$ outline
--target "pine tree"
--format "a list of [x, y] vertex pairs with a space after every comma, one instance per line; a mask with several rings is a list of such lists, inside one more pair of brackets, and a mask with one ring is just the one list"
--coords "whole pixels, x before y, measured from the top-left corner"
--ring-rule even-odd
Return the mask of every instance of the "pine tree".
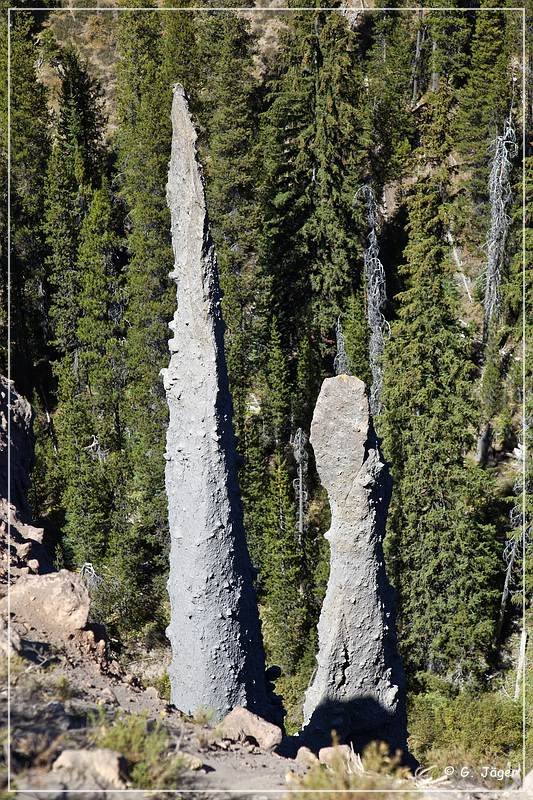
[[463, 85], [468, 73], [468, 49], [472, 33], [472, 18], [465, 12], [451, 12], [448, 7], [446, 11], [435, 11], [430, 13], [429, 22], [431, 45], [430, 72], [431, 70], [430, 89], [436, 92], [442, 79], [454, 87], [459, 87]]
[[116, 245], [111, 230], [111, 214], [106, 186], [101, 190], [95, 188], [101, 181], [103, 120], [100, 108], [100, 90], [75, 52], [68, 48], [56, 56], [62, 78], [56, 136], [48, 167], [45, 225], [49, 255], [47, 261], [52, 291], [50, 313], [55, 354], [53, 367], [57, 380], [57, 407], [54, 419], [58, 450], [58, 465], [61, 478], [61, 500], [65, 513], [63, 532], [63, 551], [72, 566], [80, 566], [87, 560], [102, 565], [108, 540], [112, 487], [106, 465], [110, 437], [107, 430], [112, 412], [104, 413], [108, 403], [119, 388], [110, 377], [105, 384], [103, 376], [108, 370], [113, 330], [108, 324], [109, 290], [107, 275]]
[[297, 355], [296, 376], [293, 397], [294, 428], [301, 427], [308, 430], [310, 425], [314, 409], [315, 402], [319, 392], [321, 383], [321, 369], [320, 362], [309, 335], [304, 332], [300, 341]]
[[241, 441], [246, 409], [246, 399], [252, 376], [257, 370], [268, 335], [265, 292], [266, 284], [259, 272], [254, 250], [258, 235], [259, 221], [256, 191], [258, 167], [256, 144], [256, 125], [254, 121], [256, 82], [254, 75], [254, 39], [251, 33], [249, 20], [236, 12], [242, 2], [232, 2], [236, 10], [197, 15], [196, 32], [198, 58], [202, 73], [196, 106], [203, 129], [202, 152], [205, 166], [207, 202], [216, 249], [223, 295], [222, 308], [226, 328], [225, 339], [229, 376], [235, 413], [234, 421], [238, 437]]
[[278, 447], [287, 440], [291, 427], [291, 399], [290, 380], [285, 356], [282, 346], [282, 340], [275, 318], [271, 325], [271, 330], [267, 371], [267, 395], [265, 399], [265, 414], [274, 443]]
[[504, 119], [508, 116], [513, 82], [508, 68], [509, 54], [509, 44], [507, 35], [508, 15], [504, 11], [492, 10], [485, 6], [476, 15], [475, 29], [471, 44], [471, 59], [467, 81], [459, 96], [459, 105], [456, 121], [456, 134], [458, 145], [465, 161], [472, 171], [472, 176], [468, 182], [468, 191], [475, 204], [486, 200], [489, 152], [489, 145], [499, 132]]
[[413, 52], [414, 48], [412, 18], [405, 13], [387, 11], [371, 15], [372, 43], [366, 54], [364, 67], [368, 83], [368, 101], [363, 107], [363, 118], [365, 126], [364, 140], [370, 163], [370, 173], [379, 187], [387, 181], [396, 179], [406, 168], [414, 137], [414, 120], [410, 110], [412, 89]]
[[409, 221], [409, 241], [405, 253], [406, 290], [398, 297], [398, 318], [392, 329], [392, 337], [385, 354], [384, 412], [380, 424], [385, 453], [392, 466], [395, 488], [388, 526], [388, 553], [400, 602], [399, 628], [404, 658], [412, 676], [419, 670], [440, 674], [459, 684], [483, 674], [493, 637], [500, 568], [496, 532], [485, 516], [488, 491], [486, 476], [468, 460], [476, 414], [472, 393], [473, 367], [468, 339], [456, 320], [455, 302], [445, 252], [443, 217], [448, 179], [446, 166], [448, 94], [443, 87], [428, 102], [428, 121], [421, 146], [421, 156], [430, 169], [425, 176], [419, 178], [408, 201]]
[[278, 665], [287, 674], [293, 674], [305, 650], [306, 616], [305, 603], [302, 590], [302, 573], [298, 548], [295, 509], [292, 488], [285, 461], [277, 451], [273, 459], [265, 503], [263, 543], [264, 550], [262, 582], [263, 627], [268, 658], [270, 663]]
[[315, 87], [318, 65], [318, 51], [313, 13], [295, 11], [291, 14], [288, 29], [282, 36], [276, 73], [270, 78], [266, 100], [266, 108], [261, 117], [260, 130], [260, 146], [262, 154], [262, 178], [260, 196], [263, 225], [259, 247], [259, 257], [265, 275], [270, 283], [272, 313], [276, 316], [280, 331], [289, 348], [299, 340], [298, 332], [305, 322], [311, 297], [310, 256], [302, 229], [312, 213], [311, 191], [316, 170], [311, 154], [311, 144], [315, 135]]
[[253, 564], [260, 572], [262, 567], [264, 558], [264, 507], [267, 479], [267, 465], [268, 457], [264, 440], [262, 419], [256, 415], [251, 415], [246, 421], [244, 429], [244, 436], [241, 445], [245, 455], [243, 464], [240, 474], [240, 484], [244, 513], [244, 525], [248, 547]]
[[200, 80], [200, 66], [196, 40], [196, 20], [203, 15], [186, 10], [195, 4], [188, 0], [165, 0], [164, 6], [176, 9], [185, 9], [181, 11], [173, 11], [161, 14], [162, 40], [162, 60], [161, 69], [166, 81], [170, 84], [180, 83], [185, 90], [193, 107], [195, 106], [197, 88]]
[[126, 534], [115, 543], [114, 559], [134, 598], [129, 611], [137, 619], [147, 614], [146, 596], [150, 596], [150, 607], [156, 610], [162, 605], [168, 543], [167, 505], [164, 482], [164, 452], [168, 411], [159, 370], [168, 362], [168, 327], [175, 305], [175, 294], [167, 277], [173, 261], [170, 237], [170, 220], [165, 195], [171, 138], [170, 114], [172, 91], [167, 72], [162, 68], [163, 53], [159, 14], [123, 11], [119, 21], [119, 48], [121, 56], [117, 86], [118, 130], [116, 140], [120, 195], [127, 209], [126, 246], [129, 255], [125, 279], [126, 302], [124, 318], [127, 329], [125, 351], [127, 385], [123, 399], [123, 414], [129, 475], [124, 491], [125, 518], [128, 522]]
[[89, 77], [86, 68], [71, 48], [60, 54], [59, 67], [62, 76], [56, 137], [48, 165], [44, 227], [49, 254], [46, 263], [53, 297], [51, 302], [52, 342], [60, 354], [74, 354], [77, 345], [76, 328], [78, 312], [79, 275], [77, 265], [79, 231], [88, 207], [91, 187], [98, 184], [101, 161], [101, 142], [103, 123], [100, 107], [101, 91], [94, 80]]
[[372, 380], [369, 367], [368, 344], [369, 337], [366, 316], [363, 291], [350, 295], [343, 318], [343, 328], [346, 351], [351, 373], [359, 378], [369, 387]]
[[[17, 388], [29, 397], [48, 371], [41, 366], [47, 357], [47, 284], [44, 266], [45, 248], [41, 223], [44, 212], [44, 180], [50, 145], [46, 87], [37, 79], [35, 67], [37, 26], [32, 13], [19, 10], [11, 13], [11, 96], [10, 101], [11, 177], [10, 188], [11, 210], [11, 348], [12, 377], [16, 382]], [[2, 67], [4, 78], [2, 82], [2, 179], [4, 186], [4, 197], [7, 201], [7, 77], [6, 73], [7, 13], [2, 8]], [[0, 222], [3, 296], [2, 313], [7, 309], [7, 203], [2, 203], [2, 215]], [[5, 319], [2, 340], [3, 361], [2, 372], [6, 374], [7, 319]]]
[[361, 283], [361, 253], [353, 210], [354, 196], [361, 181], [366, 166], [362, 144], [364, 131], [360, 110], [363, 100], [363, 79], [359, 63], [357, 37], [340, 14], [330, 13], [325, 15], [316, 14], [317, 41], [319, 65], [315, 86], [315, 103], [316, 131], [311, 146], [313, 164], [312, 185], [313, 211], [310, 219], [304, 227], [304, 235], [308, 239], [307, 250], [311, 256], [311, 270], [313, 294], [312, 317], [322, 336], [330, 336], [336, 321], [344, 306], [346, 297]]

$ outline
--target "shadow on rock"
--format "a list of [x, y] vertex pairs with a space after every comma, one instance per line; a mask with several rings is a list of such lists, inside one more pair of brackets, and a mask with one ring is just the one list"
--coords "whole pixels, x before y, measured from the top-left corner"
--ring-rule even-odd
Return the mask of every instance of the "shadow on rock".
[[387, 745], [391, 754], [401, 751], [401, 763], [413, 771], [418, 767], [418, 762], [409, 752], [405, 733], [406, 729], [404, 715], [398, 712], [392, 714], [372, 697], [363, 696], [348, 702], [327, 700], [317, 706], [308, 723], [298, 735], [285, 738], [276, 751], [281, 755], [291, 758], [295, 757], [299, 748], [305, 746], [317, 755], [321, 748], [337, 744], [350, 744], [356, 753], [361, 754], [371, 742], [380, 741]]

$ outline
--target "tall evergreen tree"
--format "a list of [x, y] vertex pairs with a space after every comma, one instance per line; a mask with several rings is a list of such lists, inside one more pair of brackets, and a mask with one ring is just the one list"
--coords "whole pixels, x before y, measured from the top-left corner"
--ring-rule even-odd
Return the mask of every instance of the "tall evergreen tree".
[[305, 601], [302, 588], [302, 572], [300, 555], [298, 546], [294, 498], [286, 464], [281, 455], [276, 451], [271, 469], [265, 502], [263, 545], [264, 549], [262, 585], [263, 627], [267, 652], [270, 662], [279, 666], [289, 675], [294, 673], [305, 650], [306, 616]]
[[197, 92], [197, 115], [201, 123], [207, 200], [220, 273], [223, 313], [226, 329], [225, 342], [230, 383], [234, 403], [236, 432], [241, 441], [246, 410], [246, 399], [251, 379], [261, 360], [268, 333], [266, 307], [266, 283], [259, 273], [255, 248], [258, 235], [259, 219], [256, 192], [258, 165], [255, 116], [256, 104], [256, 79], [254, 73], [254, 38], [250, 31], [250, 21], [237, 11], [244, 2], [232, 2], [233, 10], [198, 15], [196, 34], [198, 61], [201, 68], [200, 88]]
[[108, 288], [105, 277], [113, 246], [106, 190], [95, 189], [101, 181], [103, 121], [100, 104], [101, 91], [73, 49], [58, 52], [56, 57], [61, 79], [56, 137], [48, 166], [45, 229], [49, 254], [47, 260], [51, 290], [50, 316], [52, 327], [54, 354], [53, 370], [57, 380], [57, 407], [53, 422], [57, 433], [58, 465], [61, 478], [61, 500], [65, 513], [63, 546], [68, 560], [75, 567], [89, 560], [101, 565], [104, 557], [109, 530], [109, 512], [112, 494], [104, 462], [107, 455], [102, 405], [109, 400], [101, 386], [102, 374], [109, 368], [102, 347], [111, 348], [110, 332], [107, 325]]
[[421, 147], [421, 156], [426, 166], [426, 175], [418, 178], [409, 200], [409, 242], [405, 252], [406, 289], [398, 298], [398, 316], [386, 351], [384, 409], [380, 424], [385, 452], [392, 465], [395, 488], [388, 529], [388, 551], [400, 603], [400, 638], [406, 663], [412, 675], [421, 670], [440, 674], [459, 684], [484, 673], [494, 630], [500, 568], [496, 532], [485, 516], [487, 486], [484, 474], [468, 460], [475, 415], [471, 384], [473, 370], [468, 339], [456, 320], [456, 309], [445, 252], [443, 213], [448, 182], [446, 162], [449, 95], [443, 86], [429, 101], [427, 125]]
[[272, 438], [276, 447], [280, 447], [286, 441], [291, 430], [291, 397], [290, 380], [285, 356], [282, 346], [282, 340], [275, 318], [271, 326], [271, 334], [269, 348], [269, 356], [267, 368], [267, 394], [265, 400], [265, 415], [269, 425]]
[[303, 228], [308, 242], [307, 249], [310, 256], [313, 293], [313, 319], [323, 336], [329, 336], [348, 296], [361, 282], [361, 254], [353, 211], [354, 197], [366, 169], [363, 135], [364, 131], [360, 108], [364, 103], [363, 80], [359, 61], [357, 37], [340, 14], [330, 13], [324, 15], [316, 14], [318, 72], [315, 84], [315, 105], [316, 131], [311, 146], [313, 165], [311, 180], [313, 204], [312, 216]]
[[73, 356], [77, 346], [76, 327], [78, 312], [79, 278], [77, 259], [80, 227], [87, 211], [92, 186], [97, 185], [100, 179], [102, 148], [103, 122], [100, 104], [101, 92], [96, 82], [88, 75], [87, 70], [73, 49], [67, 49], [58, 56], [58, 69], [62, 77], [59, 98], [59, 113], [57, 123], [57, 132], [48, 167], [46, 189], [45, 228], [48, 253], [46, 264], [53, 295], [50, 312], [52, 324], [52, 342], [59, 354]]
[[406, 13], [386, 11], [372, 15], [372, 43], [365, 56], [364, 67], [368, 84], [368, 97], [363, 116], [366, 128], [364, 139], [370, 162], [370, 173], [378, 186], [382, 186], [386, 181], [398, 178], [405, 171], [414, 138], [415, 125], [410, 108], [412, 91], [413, 32], [412, 19]]
[[509, 114], [512, 90], [512, 78], [509, 66], [508, 14], [500, 10], [494, 10], [484, 5], [476, 15], [475, 28], [471, 43], [471, 58], [467, 81], [459, 96], [459, 106], [456, 118], [456, 133], [458, 145], [466, 164], [472, 171], [468, 184], [468, 192], [474, 203], [486, 202], [487, 194], [488, 162], [490, 154], [489, 145], [499, 132], [503, 121]]
[[356, 294], [350, 295], [343, 320], [343, 328], [346, 351], [351, 373], [360, 378], [369, 387], [372, 379], [369, 366], [368, 343], [368, 329], [365, 310], [363, 290], [359, 290]]
[[168, 325], [175, 306], [175, 294], [167, 277], [173, 261], [170, 239], [170, 220], [165, 195], [171, 136], [170, 110], [172, 93], [167, 71], [162, 69], [162, 43], [159, 14], [123, 11], [119, 20], [119, 48], [121, 56], [117, 86], [118, 129], [116, 139], [120, 194], [126, 207], [126, 244], [129, 256], [126, 273], [126, 307], [125, 311], [127, 387], [124, 394], [124, 420], [129, 476], [125, 489], [127, 533], [118, 543], [116, 557], [136, 596], [131, 612], [141, 616], [147, 612], [146, 595], [155, 592], [151, 602], [156, 608], [162, 601], [168, 539], [167, 507], [164, 482], [164, 451], [168, 411], [159, 370], [168, 362]]
[[277, 71], [269, 80], [266, 107], [261, 119], [260, 143], [262, 154], [261, 210], [263, 226], [260, 244], [260, 257], [265, 273], [270, 281], [272, 313], [276, 316], [281, 333], [289, 348], [298, 341], [298, 332], [305, 320], [311, 295], [309, 256], [302, 230], [312, 211], [311, 189], [316, 168], [311, 155], [311, 145], [315, 135], [315, 89], [318, 67], [318, 48], [314, 22], [314, 14], [295, 11], [290, 17], [288, 30], [282, 35]]
[[[47, 283], [44, 265], [45, 247], [41, 223], [44, 212], [46, 167], [50, 146], [46, 87], [37, 78], [35, 67], [37, 49], [35, 37], [38, 28], [32, 13], [20, 10], [11, 13], [11, 92], [10, 105], [11, 177], [10, 188], [11, 210], [11, 350], [12, 376], [21, 392], [31, 397], [36, 384], [41, 382], [43, 369], [39, 369], [39, 362], [46, 360], [48, 331], [47, 314]], [[7, 202], [7, 53], [7, 12], [2, 9], [2, 86], [2, 178]], [[0, 224], [3, 293], [2, 314], [7, 308], [7, 203], [2, 204]], [[7, 320], [5, 318], [2, 339], [3, 364], [2, 371], [6, 373]]]

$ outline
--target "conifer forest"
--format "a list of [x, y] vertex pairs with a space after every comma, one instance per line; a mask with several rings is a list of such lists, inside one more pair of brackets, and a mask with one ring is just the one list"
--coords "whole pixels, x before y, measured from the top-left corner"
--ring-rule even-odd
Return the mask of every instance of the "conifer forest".
[[[330, 576], [330, 501], [318, 471], [313, 416], [324, 379], [346, 374], [364, 381], [371, 417], [371, 447], [378, 447], [392, 486], [382, 544], [384, 568], [394, 593], [395, 634], [405, 679], [409, 753], [422, 766], [532, 766], [533, 658], [529, 516], [533, 508], [533, 476], [526, 454], [531, 438], [533, 362], [523, 343], [532, 332], [531, 295], [533, 156], [530, 139], [533, 104], [527, 50], [532, 29], [527, 10], [489, 1], [389, 7], [381, 0], [350, 4], [334, 0], [227, 0], [220, 4], [187, 0], [60, 0], [13, 3], [8, 34], [7, 0], [2, 0], [1, 253], [1, 368], [32, 406], [35, 452], [29, 495], [32, 518], [45, 532], [54, 569], [81, 573], [89, 588], [93, 620], [105, 624], [115, 659], [136, 651], [169, 650], [169, 509], [165, 477], [169, 408], [161, 372], [169, 366], [169, 325], [177, 306], [167, 185], [171, 152], [173, 87], [183, 87], [192, 119], [219, 279], [244, 534], [252, 568], [265, 660], [288, 735], [302, 728], [304, 696], [315, 675], [319, 618]], [[10, 262], [8, 354], [8, 226]]]

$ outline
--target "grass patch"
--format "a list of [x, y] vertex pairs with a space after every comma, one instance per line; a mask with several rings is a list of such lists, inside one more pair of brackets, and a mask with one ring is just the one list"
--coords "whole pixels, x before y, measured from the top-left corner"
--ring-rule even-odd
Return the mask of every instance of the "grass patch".
[[174, 747], [167, 731], [158, 721], [149, 721], [146, 715], [131, 715], [121, 714], [111, 721], [107, 719], [105, 712], [101, 711], [98, 717], [92, 718], [90, 739], [95, 746], [121, 752], [130, 764], [130, 779], [134, 788], [145, 789], [171, 789], [176, 787], [184, 769], [183, 759], [173, 754]]
[[153, 686], [157, 690], [158, 694], [165, 702], [170, 703], [170, 694], [171, 690], [170, 683], [170, 678], [168, 672], [165, 672], [164, 674], [148, 682], [144, 681], [142, 682], [147, 686]]
[[207, 726], [211, 725], [215, 715], [214, 710], [210, 708], [199, 707], [192, 716], [188, 718], [193, 724], [203, 726]]

